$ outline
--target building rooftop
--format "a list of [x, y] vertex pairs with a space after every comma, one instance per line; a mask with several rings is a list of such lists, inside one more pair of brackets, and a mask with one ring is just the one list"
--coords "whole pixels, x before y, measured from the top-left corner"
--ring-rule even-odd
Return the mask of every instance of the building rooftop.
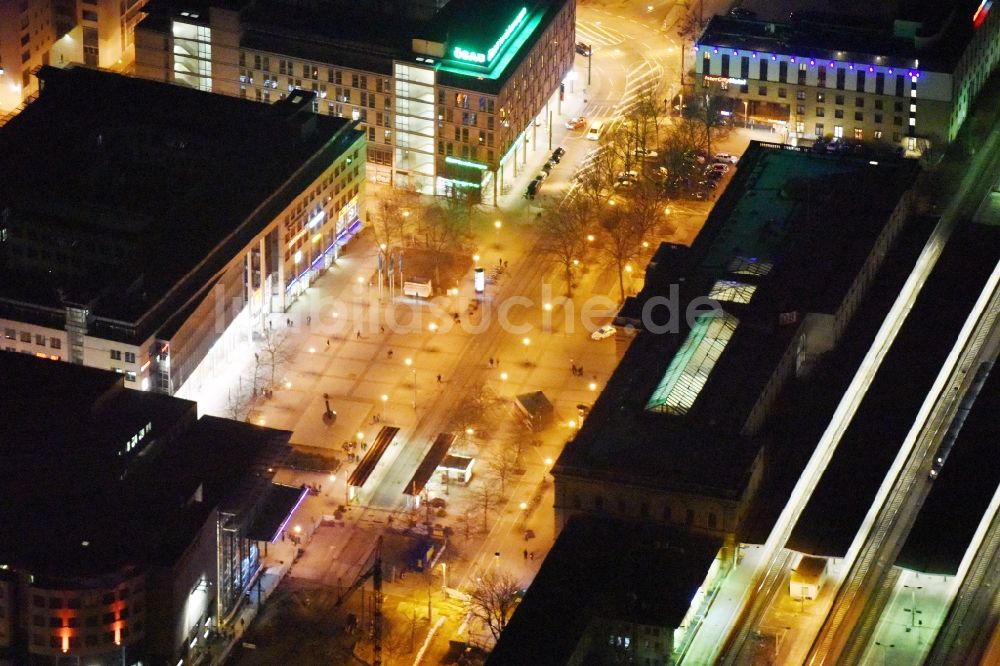
[[977, 397], [939, 474], [933, 485], [897, 558], [896, 565], [922, 572], [955, 575], [976, 530], [1000, 484], [1000, 465], [986, 463], [994, 460], [997, 443], [1000, 439], [1000, 372], [993, 370]]
[[[144, 25], [167, 33], [171, 16], [192, 21], [191, 14], [198, 14], [198, 20], [207, 21], [206, 5], [220, 5], [240, 11], [245, 28], [240, 43], [242, 47], [323, 63], [329, 63], [391, 76], [394, 61], [408, 61], [436, 68], [438, 84], [495, 94], [535, 44], [548, 23], [567, 0], [496, 0], [486, 3], [475, 0], [455, 0], [416, 2], [401, 0], [322, 0], [306, 3], [285, 0], [198, 0], [187, 2], [172, 0], [153, 0], [144, 9], [148, 15]], [[445, 57], [414, 51], [414, 43], [424, 40], [445, 45]], [[468, 57], [456, 58], [456, 48], [466, 52]], [[475, 58], [480, 54], [484, 57], [481, 63]]]
[[[575, 516], [568, 521], [487, 661], [489, 665], [531, 665], [544, 666], [568, 663], [592, 621], [626, 622], [672, 629], [680, 626], [699, 587], [703, 583], [722, 544], [722, 539], [682, 533], [662, 526], [618, 522], [610, 519]], [[583, 659], [580, 663], [594, 663]]]
[[0, 487], [4, 487], [4, 502], [0, 503], [0, 563], [25, 569], [38, 576], [98, 576], [130, 566], [171, 563], [182, 553], [212, 510], [234, 505], [271, 482], [268, 470], [283, 456], [290, 433], [207, 416], [197, 420], [195, 403], [152, 393], [125, 389], [122, 374], [34, 358], [30, 355], [0, 352], [0, 418], [5, 425], [0, 438]]
[[[328, 156], [345, 150], [358, 136], [348, 120], [311, 114], [312, 93], [300, 92], [272, 106], [155, 82], [77, 67], [64, 70], [45, 67], [38, 74], [43, 83], [41, 96], [0, 130], [0, 208], [7, 208], [12, 219], [51, 240], [40, 267], [28, 258], [7, 255], [0, 297], [59, 309], [67, 302], [91, 304], [92, 314], [136, 327], [134, 336], [145, 340], [212, 280], [212, 276], [329, 164]], [[89, 245], [90, 255], [81, 262], [82, 245]]]
[[972, 15], [979, 0], [960, 0], [948, 4], [929, 0], [903, 0], [893, 3], [865, 3], [857, 1], [838, 4], [836, 11], [830, 11], [830, 3], [802, 0], [771, 2], [748, 0], [740, 5], [758, 15], [753, 19], [743, 19], [726, 16], [715, 16], [708, 23], [698, 40], [698, 44], [743, 50], [786, 54], [802, 57], [924, 70], [949, 71], [972, 36]]
[[894, 340], [797, 521], [786, 546], [799, 552], [828, 557], [843, 557], [847, 553], [926, 397], [967, 316], [1000, 255], [1000, 228], [976, 224], [964, 224], [953, 233]]
[[[899, 198], [915, 176], [914, 164], [901, 161], [872, 165], [867, 160], [753, 146], [746, 152], [733, 179], [690, 250], [663, 245], [654, 257], [642, 292], [623, 307], [615, 324], [634, 323], [641, 328], [575, 439], [566, 445], [554, 471], [625, 479], [658, 487], [695, 490], [725, 497], [739, 497], [747, 480], [760, 444], [740, 433], [805, 313], [831, 313], [839, 305]], [[653, 310], [655, 324], [675, 328], [659, 335], [640, 322], [640, 313], [649, 299], [666, 297], [674, 287], [678, 293], [677, 318], [671, 322], [664, 306]], [[685, 320], [688, 303], [707, 296], [719, 306], [719, 316]]]

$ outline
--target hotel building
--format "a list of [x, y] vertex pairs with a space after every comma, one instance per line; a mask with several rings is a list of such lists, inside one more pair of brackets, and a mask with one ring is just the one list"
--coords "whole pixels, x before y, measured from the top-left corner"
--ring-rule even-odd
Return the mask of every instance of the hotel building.
[[563, 80], [573, 64], [575, 37], [575, 0], [502, 0], [486, 3], [464, 0], [430, 3], [410, 3], [399, 0], [350, 2], [335, 0], [320, 7], [306, 3], [254, 0], [153, 0], [136, 32], [136, 75], [267, 103], [279, 101], [298, 89], [314, 91], [313, 112], [354, 119], [368, 135], [368, 179], [437, 195], [463, 191], [476, 200], [494, 198], [527, 158], [527, 150], [549, 131]]
[[[930, 145], [943, 145], [954, 139], [978, 93], [1000, 59], [1000, 12], [990, 11], [991, 1], [968, 0], [955, 3], [912, 3], [908, 13], [860, 19], [807, 11], [765, 21], [769, 7], [759, 2], [762, 21], [716, 16], [709, 22], [694, 46], [696, 89], [699, 93], [717, 94], [732, 98], [731, 112], [740, 122], [767, 122], [791, 142], [835, 137], [856, 141], [870, 141], [900, 147], [910, 155], [922, 154]], [[873, 12], [896, 10], [895, 3], [872, 5]]]

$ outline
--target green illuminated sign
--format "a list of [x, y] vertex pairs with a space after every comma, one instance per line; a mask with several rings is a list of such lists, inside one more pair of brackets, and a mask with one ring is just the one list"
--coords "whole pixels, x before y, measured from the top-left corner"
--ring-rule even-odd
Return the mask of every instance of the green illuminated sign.
[[453, 54], [456, 59], [481, 64], [486, 62], [486, 55], [481, 53], [469, 51], [460, 47], [455, 47], [453, 50]]
[[450, 156], [445, 157], [446, 163], [469, 167], [481, 170], [488, 170], [488, 165], [476, 162], [469, 161]]
[[480, 188], [481, 184], [466, 181], [451, 179], [450, 183], [451, 182], [454, 186], [462, 188]]
[[453, 55], [455, 59], [478, 64], [484, 64], [488, 62], [492, 62], [503, 46], [512, 35], [517, 28], [522, 24], [527, 16], [527, 11], [526, 7], [522, 7], [516, 16], [489, 50], [486, 54], [465, 49], [461, 47], [454, 47], [453, 51]]

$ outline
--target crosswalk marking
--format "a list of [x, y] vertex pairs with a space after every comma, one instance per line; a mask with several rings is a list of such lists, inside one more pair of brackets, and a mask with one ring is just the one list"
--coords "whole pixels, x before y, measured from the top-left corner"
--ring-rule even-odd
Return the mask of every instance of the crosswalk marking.
[[592, 45], [609, 46], [620, 44], [626, 41], [626, 36], [622, 33], [616, 30], [600, 26], [578, 23], [576, 30], [578, 39]]

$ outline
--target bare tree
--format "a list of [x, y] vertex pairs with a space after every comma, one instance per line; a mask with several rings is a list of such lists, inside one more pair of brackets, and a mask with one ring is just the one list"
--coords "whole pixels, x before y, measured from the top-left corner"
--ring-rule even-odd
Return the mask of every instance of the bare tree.
[[616, 269], [619, 281], [621, 300], [625, 299], [624, 277], [625, 269], [638, 255], [641, 245], [641, 231], [625, 206], [621, 205], [609, 206], [599, 223], [601, 238], [600, 248], [606, 264]]
[[488, 521], [491, 511], [495, 511], [500, 500], [500, 494], [495, 479], [483, 478], [472, 486], [470, 495], [473, 503], [476, 506], [482, 511], [483, 525], [483, 532], [488, 531]]
[[592, 203], [588, 199], [576, 197], [551, 210], [546, 217], [541, 232], [541, 249], [549, 260], [557, 264], [563, 269], [566, 281], [566, 292], [568, 297], [572, 297], [573, 287], [573, 271], [576, 263], [582, 259], [587, 247], [586, 235], [591, 222]]
[[470, 507], [455, 516], [456, 526], [457, 530], [462, 533], [465, 540], [468, 541], [470, 537], [478, 531], [478, 516], [473, 508]]
[[487, 460], [487, 468], [499, 484], [499, 499], [504, 498], [507, 482], [515, 472], [517, 468], [516, 452], [504, 446], [499, 446]]
[[449, 429], [459, 432], [465, 432], [470, 429], [474, 432], [486, 432], [494, 430], [502, 418], [503, 406], [501, 400], [495, 391], [483, 382], [477, 382], [464, 393], [460, 399], [451, 419]]
[[698, 103], [692, 106], [690, 117], [698, 121], [703, 129], [705, 150], [708, 154], [712, 154], [712, 142], [714, 137], [719, 134], [723, 123], [721, 112], [726, 98], [721, 95], [714, 95], [707, 92], [698, 97]]
[[470, 593], [466, 608], [471, 616], [480, 620], [490, 631], [494, 640], [498, 640], [514, 611], [520, 597], [520, 583], [506, 571], [490, 571], [478, 579]]
[[596, 209], [605, 204], [613, 192], [614, 183], [622, 163], [614, 142], [615, 133], [612, 129], [603, 139], [600, 145], [591, 154], [581, 168], [578, 178], [578, 182], [581, 194], [589, 200]]
[[415, 191], [405, 189], [393, 188], [378, 199], [375, 207], [375, 216], [371, 226], [377, 244], [392, 248], [403, 245], [417, 223], [420, 212], [419, 197]]
[[230, 388], [228, 394], [226, 408], [226, 415], [231, 419], [237, 421], [248, 422], [254, 406], [254, 398], [250, 388], [245, 388], [241, 381], [236, 388]]
[[274, 388], [277, 375], [294, 356], [294, 351], [288, 336], [270, 327], [266, 327], [261, 335], [258, 347], [259, 351], [255, 353], [254, 389], [257, 387], [257, 374], [263, 374], [267, 376], [267, 388]]

